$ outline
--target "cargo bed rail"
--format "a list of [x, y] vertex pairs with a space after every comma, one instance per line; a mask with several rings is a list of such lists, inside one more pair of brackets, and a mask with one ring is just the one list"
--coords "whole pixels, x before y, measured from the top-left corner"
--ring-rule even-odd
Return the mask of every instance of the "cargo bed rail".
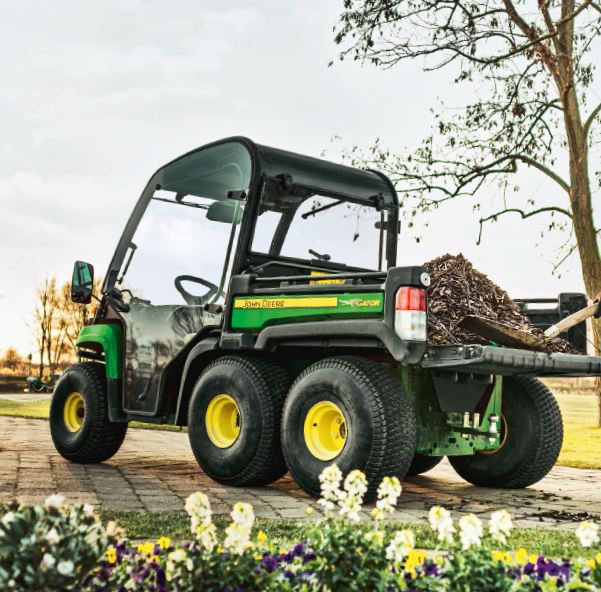
[[576, 377], [601, 375], [601, 357], [575, 354], [557, 353], [550, 354], [518, 349], [473, 344], [471, 345], [457, 345], [429, 346], [420, 364], [425, 368], [474, 373], [487, 373], [503, 375], [564, 376]]

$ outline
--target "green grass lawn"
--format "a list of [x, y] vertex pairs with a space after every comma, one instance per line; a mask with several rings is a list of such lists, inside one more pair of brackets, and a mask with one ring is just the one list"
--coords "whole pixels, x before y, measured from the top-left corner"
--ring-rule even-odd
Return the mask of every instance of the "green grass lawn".
[[[0, 416], [7, 416], [40, 419], [48, 419], [50, 402], [48, 401], [25, 401], [21, 402], [15, 401], [0, 400]], [[153, 429], [173, 431], [184, 431], [187, 429], [171, 425], [131, 422], [130, 427], [146, 429]]]
[[594, 395], [578, 395], [560, 394], [556, 396], [564, 418], [564, 441], [558, 464], [572, 467], [601, 469], [601, 429], [594, 426], [596, 415], [596, 399]]
[[[136, 511], [116, 511], [101, 509], [100, 514], [103, 521], [114, 520], [122, 526], [131, 539], [147, 539], [152, 540], [164, 535], [176, 540], [190, 540], [189, 517], [183, 513], [170, 513], [152, 514]], [[599, 548], [583, 549], [579, 544], [573, 532], [554, 530], [551, 537], [549, 530], [520, 528], [513, 531], [508, 543], [509, 547], [513, 549], [525, 548], [529, 552], [557, 558], [575, 556], [592, 557], [599, 552]], [[261, 529], [278, 545], [287, 548], [306, 538], [307, 522], [286, 519], [256, 519], [253, 536]], [[426, 523], [384, 522], [384, 529], [389, 532], [407, 528], [415, 531], [417, 548], [433, 549], [438, 545], [434, 534]], [[221, 532], [229, 522], [228, 517], [216, 517], [214, 521]]]
[[[565, 430], [564, 443], [558, 464], [564, 466], [601, 469], [601, 429], [594, 427], [594, 420], [596, 416], [596, 400], [594, 395], [577, 395], [559, 394], [557, 397], [563, 414]], [[44, 419], [48, 419], [49, 401], [25, 402], [17, 402], [0, 400], [0, 415]], [[173, 426], [150, 424], [142, 424], [134, 422], [131, 426], [140, 428], [180, 430]]]

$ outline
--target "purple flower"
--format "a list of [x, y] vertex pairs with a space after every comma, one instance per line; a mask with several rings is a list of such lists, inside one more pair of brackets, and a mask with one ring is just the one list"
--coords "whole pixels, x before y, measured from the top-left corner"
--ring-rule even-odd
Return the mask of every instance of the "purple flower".
[[278, 565], [278, 561], [275, 557], [271, 556], [264, 556], [261, 560], [261, 562], [268, 572], [271, 573], [275, 571], [277, 569]]

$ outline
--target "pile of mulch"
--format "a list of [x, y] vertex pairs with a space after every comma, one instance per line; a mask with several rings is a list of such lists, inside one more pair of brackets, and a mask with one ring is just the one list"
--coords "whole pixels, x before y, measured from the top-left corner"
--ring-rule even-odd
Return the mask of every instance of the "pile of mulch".
[[[475, 343], [488, 344], [487, 340], [460, 327], [458, 323], [467, 315], [473, 315], [496, 321], [539, 337], [543, 337], [543, 331], [533, 326], [518, 306], [507, 293], [474, 267], [462, 254], [455, 256], [446, 254], [424, 264], [431, 276], [431, 284], [428, 289], [428, 341], [430, 345]], [[574, 348], [565, 340], [556, 338], [546, 340], [549, 352], [575, 352]]]

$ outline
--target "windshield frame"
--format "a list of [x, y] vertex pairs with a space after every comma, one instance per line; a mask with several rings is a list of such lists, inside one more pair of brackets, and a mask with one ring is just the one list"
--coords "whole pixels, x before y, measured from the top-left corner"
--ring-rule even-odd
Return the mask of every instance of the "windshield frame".
[[[305, 201], [300, 202], [287, 221], [284, 212], [278, 222], [271, 240], [274, 241], [278, 233], [284, 230], [279, 249], [280, 253], [276, 254], [254, 251], [252, 247], [259, 218], [259, 214], [264, 192], [268, 183], [282, 183], [282, 178], [263, 175], [262, 180], [257, 192], [255, 213], [248, 244], [247, 260], [249, 263], [257, 259], [272, 259], [284, 264], [289, 263], [305, 265], [309, 268], [324, 269], [332, 272], [348, 270], [355, 271], [381, 271], [375, 269], [371, 269], [349, 265], [342, 261], [324, 261], [308, 258], [304, 258], [281, 255], [281, 249], [292, 223], [298, 214], [298, 210]], [[290, 183], [286, 189], [295, 187], [304, 190], [312, 192], [316, 195], [338, 200], [338, 203], [328, 204], [327, 208], [334, 208], [347, 202], [361, 206], [371, 208], [376, 212], [387, 212], [386, 220], [386, 227], [383, 233], [383, 254], [382, 261], [385, 265], [384, 271], [396, 265], [399, 217], [398, 206], [381, 201], [378, 195], [373, 196], [373, 201], [369, 201], [361, 197], [344, 194], [301, 183]], [[313, 215], [319, 216], [319, 212]]]

